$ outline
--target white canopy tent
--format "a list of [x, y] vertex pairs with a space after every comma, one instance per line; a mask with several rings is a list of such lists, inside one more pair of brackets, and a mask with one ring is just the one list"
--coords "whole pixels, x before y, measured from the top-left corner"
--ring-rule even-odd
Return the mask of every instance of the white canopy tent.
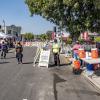
[[7, 35], [4, 33], [0, 32], [0, 38], [11, 38], [12, 36]]

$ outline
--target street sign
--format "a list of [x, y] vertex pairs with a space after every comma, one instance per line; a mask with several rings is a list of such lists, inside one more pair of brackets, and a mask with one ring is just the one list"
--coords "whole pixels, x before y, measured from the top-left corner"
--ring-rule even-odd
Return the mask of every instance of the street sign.
[[39, 65], [37, 66], [42, 67], [40, 66], [44, 67], [47, 67], [48, 69], [50, 55], [50, 49], [48, 50], [42, 50], [40, 54]]

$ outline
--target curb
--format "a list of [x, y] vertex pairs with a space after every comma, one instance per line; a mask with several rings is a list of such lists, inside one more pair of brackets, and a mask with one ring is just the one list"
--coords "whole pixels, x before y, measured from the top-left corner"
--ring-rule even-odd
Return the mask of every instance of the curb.
[[[83, 71], [81, 75], [83, 75], [84, 76], [86, 80], [88, 80], [93, 87], [100, 92], [100, 85], [96, 82], [92, 80], [93, 79], [87, 76], [89, 75], [86, 75]], [[67, 61], [66, 62], [69, 60], [64, 56]], [[72, 66], [72, 65], [71, 64], [71, 66]]]
[[91, 79], [93, 78], [88, 77], [83, 71], [82, 75], [86, 78], [85, 79], [89, 81], [94, 88], [95, 86], [95, 90], [96, 88], [100, 93], [100, 85], [96, 83], [96, 82]]

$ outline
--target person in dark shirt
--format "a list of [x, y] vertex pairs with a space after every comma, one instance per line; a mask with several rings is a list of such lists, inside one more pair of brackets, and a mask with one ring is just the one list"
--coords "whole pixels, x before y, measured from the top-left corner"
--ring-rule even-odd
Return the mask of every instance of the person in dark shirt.
[[99, 58], [100, 56], [100, 42], [97, 42], [96, 45], [97, 50], [98, 48]]
[[5, 59], [6, 58], [7, 48], [8, 48], [6, 43], [3, 41], [1, 45], [1, 59]]
[[16, 49], [16, 58], [19, 65], [21, 63], [22, 65], [22, 60], [23, 56], [22, 51], [23, 53], [23, 48], [20, 42], [18, 42], [15, 49]]

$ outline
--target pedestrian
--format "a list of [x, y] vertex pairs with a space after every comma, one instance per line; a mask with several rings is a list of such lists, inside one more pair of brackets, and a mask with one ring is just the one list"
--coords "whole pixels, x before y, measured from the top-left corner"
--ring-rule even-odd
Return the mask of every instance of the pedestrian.
[[76, 41], [76, 42], [72, 49], [73, 51], [73, 58], [75, 58], [76, 60], [80, 57], [78, 57], [78, 52], [79, 48], [82, 48], [82, 45], [78, 42], [80, 41]]
[[1, 59], [5, 59], [6, 57], [7, 50], [8, 48], [6, 43], [5, 42], [4, 40], [1, 45]]
[[15, 48], [16, 50], [16, 58], [19, 65], [21, 63], [22, 65], [22, 60], [23, 56], [22, 51], [23, 53], [23, 48], [20, 42], [18, 42]]
[[58, 66], [56, 65], [60, 66], [60, 60], [59, 56], [61, 48], [58, 42], [57, 43], [57, 39], [54, 39], [54, 42], [52, 46], [52, 53], [53, 51], [55, 65]]
[[8, 53], [9, 47], [8, 39], [5, 39], [5, 43], [7, 46], [6, 53]]

